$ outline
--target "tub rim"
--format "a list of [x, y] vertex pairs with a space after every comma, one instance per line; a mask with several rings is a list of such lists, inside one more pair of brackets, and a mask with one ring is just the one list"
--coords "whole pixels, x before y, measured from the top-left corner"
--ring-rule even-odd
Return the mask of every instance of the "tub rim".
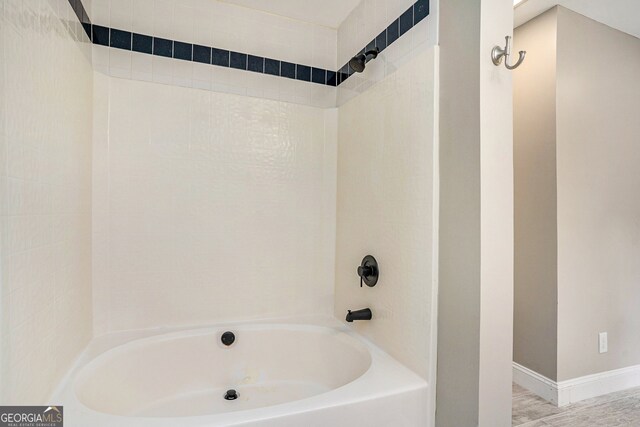
[[[59, 402], [65, 406], [65, 412], [89, 418], [93, 427], [119, 426], [124, 425], [146, 427], [174, 427], [178, 421], [184, 427], [217, 426], [231, 426], [274, 419], [289, 415], [315, 411], [343, 405], [356, 404], [367, 400], [420, 390], [426, 391], [428, 387], [427, 381], [403, 365], [360, 333], [331, 316], [306, 316], [256, 320], [228, 321], [200, 326], [190, 326], [121, 331], [94, 337], [61, 381], [49, 401]], [[80, 372], [94, 360], [109, 352], [135, 343], [187, 334], [206, 334], [212, 330], [242, 328], [270, 329], [276, 326], [291, 328], [334, 330], [345, 333], [362, 345], [370, 354], [370, 363], [368, 369], [361, 375], [349, 383], [328, 391], [301, 399], [268, 406], [231, 412], [181, 417], [133, 417], [97, 411], [83, 404], [77, 397], [75, 391], [75, 382]], [[69, 419], [70, 425], [76, 425]]]

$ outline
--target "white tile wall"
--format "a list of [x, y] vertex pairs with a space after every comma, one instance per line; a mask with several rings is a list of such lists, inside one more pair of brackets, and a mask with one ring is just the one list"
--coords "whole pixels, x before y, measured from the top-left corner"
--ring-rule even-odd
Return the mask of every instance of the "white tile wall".
[[[238, 51], [335, 70], [343, 65], [409, 7], [415, 1], [363, 0], [336, 30], [214, 0], [93, 0], [93, 20], [97, 24]], [[428, 50], [437, 43], [437, 0], [430, 0], [430, 15], [389, 47], [360, 74], [355, 74], [337, 89], [319, 85], [253, 73], [183, 62], [136, 53], [125, 52], [94, 45], [94, 69], [111, 76], [258, 97], [327, 108], [343, 104], [368, 89], [375, 83], [394, 72], [419, 53]]]
[[[336, 70], [337, 31], [331, 28], [295, 20], [215, 0], [93, 0], [91, 17], [94, 23], [151, 35], [253, 54], [332, 70]], [[331, 87], [238, 70], [181, 61], [98, 46], [93, 46], [94, 69], [104, 74], [121, 78], [160, 83], [282, 101], [317, 107], [331, 108], [336, 106], [336, 89]]]
[[[44, 403], [47, 394], [91, 336], [91, 298], [95, 309], [94, 330], [98, 333], [124, 329], [205, 323], [225, 319], [331, 312], [333, 301], [337, 136], [336, 88], [89, 45], [66, 0], [5, 0], [0, 3], [2, 62], [0, 69], [0, 288], [0, 401], [8, 403]], [[429, 244], [413, 235], [416, 228], [429, 229], [431, 201], [402, 195], [422, 193], [429, 184], [429, 144], [418, 144], [434, 123], [415, 119], [432, 116], [429, 85], [433, 78], [432, 56], [413, 61], [414, 54], [435, 43], [435, 5], [432, 1], [432, 14], [338, 90], [341, 104], [372, 88], [340, 110], [341, 167], [336, 314], [342, 317], [345, 308], [370, 303], [380, 320], [375, 327], [356, 325], [395, 355], [398, 340], [405, 338], [417, 344], [397, 357], [422, 374], [425, 343], [415, 339], [416, 327], [401, 331], [399, 326], [426, 320], [407, 318], [417, 303], [430, 304], [428, 291], [416, 285], [416, 256], [395, 259], [411, 247], [412, 254], [430, 252]], [[211, 0], [84, 0], [95, 23], [291, 61], [335, 70], [409, 6], [410, 2], [364, 1], [337, 31]], [[386, 276], [396, 283], [371, 294], [354, 293], [353, 266], [369, 251], [379, 254]], [[369, 185], [380, 209], [360, 219], [370, 206], [358, 196]], [[406, 124], [370, 132], [371, 117], [383, 117], [375, 126], [390, 122]], [[363, 160], [383, 175], [369, 174], [359, 161], [363, 152], [372, 154]], [[371, 225], [379, 235], [374, 245], [362, 240]], [[426, 161], [408, 169], [403, 162], [412, 158]], [[93, 154], [90, 144], [93, 106]], [[99, 72], [95, 74], [93, 85], [90, 61]], [[392, 286], [406, 286], [398, 295]], [[407, 207], [398, 217], [397, 206]]]
[[[337, 105], [341, 105], [369, 89], [372, 85], [390, 75], [422, 53], [431, 49], [437, 42], [437, 18], [438, 0], [430, 0], [430, 15], [423, 20], [389, 46], [374, 60], [368, 63], [364, 72], [355, 74], [337, 88]], [[363, 0], [351, 13], [339, 27], [337, 39], [337, 65], [341, 67], [413, 4], [415, 0], [399, 0], [395, 1], [381, 0]]]
[[[91, 59], [91, 45], [87, 36], [83, 28], [69, 4], [68, 0], [47, 0], [45, 1], [40, 1], [42, 8], [45, 3], [48, 4], [50, 13], [49, 12], [37, 18], [31, 16], [32, 19], [31, 24], [43, 25], [51, 23], [55, 28], [53, 31], [57, 34], [61, 35], [64, 29], [71, 40], [79, 42], [78, 45], [87, 59]], [[92, 2], [84, 0], [85, 7], [90, 7]], [[37, 26], [31, 29], [37, 31]]]
[[331, 313], [333, 303], [335, 180], [336, 112], [282, 102], [103, 76], [96, 72], [94, 123], [94, 241], [95, 333], [128, 329], [209, 323], [221, 320], [315, 313]]
[[332, 70], [336, 70], [336, 30], [331, 28], [291, 19], [276, 15], [215, 0], [93, 0], [93, 8], [92, 21], [97, 24], [165, 38], [253, 54]]
[[332, 87], [263, 74], [179, 60], [110, 48], [103, 46], [93, 45], [93, 62], [95, 70], [114, 77], [173, 85], [213, 91], [288, 102], [322, 108], [333, 108], [336, 104], [336, 88]]
[[16, 404], [43, 404], [55, 384], [91, 337], [91, 236], [90, 229], [92, 76], [89, 44], [67, 1], [5, 0], [0, 3], [0, 175], [0, 310], [1, 314], [0, 347], [0, 402]]
[[[416, 372], [429, 380], [432, 332], [435, 325], [433, 315], [436, 302], [434, 297], [435, 271], [433, 260], [436, 245], [437, 177], [436, 98], [436, 52], [432, 49], [419, 55], [404, 67], [386, 77], [370, 89], [339, 108], [339, 120], [335, 316], [343, 319], [348, 309], [372, 308], [374, 321], [356, 322], [351, 325]], [[376, 256], [380, 266], [380, 280], [374, 288], [360, 288], [356, 268], [367, 253]]]

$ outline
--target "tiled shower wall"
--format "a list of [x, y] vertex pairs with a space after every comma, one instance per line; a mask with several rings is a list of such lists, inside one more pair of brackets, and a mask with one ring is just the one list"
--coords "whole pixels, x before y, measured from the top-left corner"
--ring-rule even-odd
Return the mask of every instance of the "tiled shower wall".
[[[362, 0], [343, 22], [337, 30], [337, 61], [339, 65], [344, 64], [358, 51], [375, 39], [377, 45], [388, 45], [377, 58], [367, 64], [364, 72], [354, 74], [337, 88], [336, 100], [337, 105], [341, 105], [370, 89], [375, 84], [402, 68], [416, 56], [431, 49], [437, 42], [437, 32], [438, 0], [413, 2], [415, 0]], [[400, 36], [389, 46], [390, 35], [380, 33], [397, 19], [401, 20], [413, 5], [414, 20], [418, 23], [405, 33], [399, 28]], [[418, 22], [417, 14], [424, 14], [421, 8], [428, 10], [428, 16]]]
[[[405, 33], [367, 65], [363, 73], [354, 74], [337, 88], [339, 110], [335, 309], [335, 316], [343, 319], [347, 309], [371, 307], [375, 321], [356, 323], [354, 327], [400, 361], [430, 382], [434, 379], [435, 318], [437, 279], [438, 140], [437, 124], [438, 80], [437, 15], [438, 1], [432, 0], [429, 4], [429, 15]], [[338, 28], [338, 63], [345, 61], [366, 43], [378, 36], [382, 30], [412, 5], [412, 0], [363, 0]], [[355, 269], [366, 254], [373, 254], [380, 264], [380, 282], [373, 288], [360, 288]], [[429, 413], [435, 410], [431, 399]]]
[[[372, 322], [355, 322], [352, 326], [417, 373], [431, 382], [434, 343], [436, 271], [438, 178], [437, 109], [437, 47], [415, 56], [407, 65], [339, 108], [339, 123], [335, 310], [336, 317], [343, 318], [347, 310], [370, 307], [373, 313]], [[380, 278], [375, 288], [361, 287], [355, 272], [363, 257], [368, 254], [375, 256], [380, 266]]]
[[[251, 54], [336, 71], [336, 41], [337, 33], [335, 29], [283, 17], [215, 0], [93, 0], [91, 19], [95, 24], [148, 35]], [[194, 62], [185, 61], [94, 45], [94, 68], [102, 73], [116, 77], [196, 88], [322, 107], [335, 107], [336, 89], [322, 85]]]
[[[94, 45], [95, 86], [94, 155], [94, 293], [96, 334], [127, 329], [198, 324], [227, 320], [331, 312], [333, 303], [336, 134], [337, 111], [325, 108], [335, 105], [337, 89], [322, 85]], [[373, 24], [394, 20], [414, 2], [381, 6], [385, 15], [373, 23], [368, 20], [376, 9], [363, 2], [338, 31], [242, 8], [220, 2], [94, 0], [92, 20], [97, 24], [189, 42], [252, 53], [330, 69], [336, 69], [339, 30], [348, 46], [343, 52], [368, 41], [369, 33], [381, 31]], [[368, 65], [375, 73], [363, 80], [352, 76], [352, 98], [394, 70], [393, 66], [435, 43], [429, 16], [388, 48], [378, 61]]]
[[93, 0], [91, 17], [94, 24], [191, 43], [248, 53], [316, 67], [336, 70], [336, 31], [332, 28], [292, 19], [216, 0]]
[[[0, 2], [2, 13], [2, 112], [0, 150], [2, 288], [2, 366], [0, 381], [3, 400], [25, 403], [41, 402], [89, 338], [91, 317], [91, 250], [93, 254], [94, 329], [97, 334], [124, 329], [199, 324], [225, 320], [331, 312], [333, 306], [337, 117], [336, 94], [342, 92], [342, 103], [373, 87], [374, 94], [361, 100], [364, 114], [351, 108], [354, 129], [363, 129], [373, 117], [410, 120], [402, 126], [411, 137], [425, 125], [412, 111], [378, 95], [394, 85], [373, 86], [434, 41], [431, 16], [415, 26], [341, 89], [93, 45], [95, 76], [93, 86], [88, 45], [76, 41], [84, 35], [66, 0], [28, 1], [8, 0]], [[236, 50], [333, 69], [352, 46], [367, 44], [374, 29], [371, 12], [382, 21], [395, 19], [411, 2], [376, 8], [365, 0], [338, 30], [287, 20], [248, 10], [215, 16], [216, 26], [209, 26], [213, 1], [94, 0], [92, 7], [84, 0], [94, 23]], [[387, 347], [397, 322], [388, 321], [368, 334]], [[415, 364], [425, 343], [419, 340], [405, 362], [422, 374], [423, 368]], [[345, 287], [351, 275], [356, 251], [343, 265]], [[343, 125], [342, 140], [363, 140]], [[404, 146], [409, 155], [419, 155], [416, 144]], [[416, 86], [399, 85], [408, 97]], [[91, 205], [93, 209], [93, 249], [91, 245]], [[90, 147], [93, 110], [93, 155]], [[388, 104], [394, 111], [374, 109]], [[350, 218], [363, 211], [343, 212]], [[342, 317], [343, 298], [336, 313]], [[349, 296], [349, 305], [360, 300]]]
[[[259, 97], [327, 108], [342, 104], [394, 72], [414, 56], [437, 43], [437, 0], [362, 0], [336, 29], [287, 18], [219, 1], [187, 0], [95, 0], [92, 13], [94, 28], [94, 68], [102, 73], [117, 77]], [[376, 46], [382, 51], [378, 59], [370, 63], [364, 73], [354, 73], [344, 64], [366, 46], [368, 50]], [[236, 67], [253, 71], [239, 71], [220, 64], [229, 50], [242, 53], [243, 61], [238, 55]], [[214, 45], [213, 66], [205, 63], [209, 57], [205, 49]], [[156, 43], [166, 44], [166, 51], [156, 51]], [[152, 55], [151, 40], [148, 36], [156, 36]], [[109, 49], [109, 27], [114, 48]], [[296, 74], [295, 64], [303, 69]], [[173, 53], [170, 46], [174, 39], [175, 44]], [[278, 79], [280, 60], [283, 65]], [[246, 53], [250, 54], [247, 67]]]
[[0, 269], [1, 326], [0, 341], [0, 402], [16, 404], [44, 404], [50, 392], [91, 337], [91, 161], [92, 75], [89, 44], [67, 0], [2, 0], [0, 4]]
[[331, 314], [333, 303], [337, 114], [336, 109], [322, 109], [270, 100], [110, 77], [96, 73], [94, 119], [94, 290], [96, 334], [127, 329], [206, 324], [219, 321], [307, 314]]

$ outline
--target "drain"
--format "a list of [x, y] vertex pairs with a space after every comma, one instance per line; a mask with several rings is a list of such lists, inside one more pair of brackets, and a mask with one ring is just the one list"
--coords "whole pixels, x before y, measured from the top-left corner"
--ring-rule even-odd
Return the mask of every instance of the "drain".
[[235, 335], [233, 332], [227, 331], [222, 334], [221, 338], [221, 342], [226, 346], [231, 346], [235, 341]]
[[226, 400], [235, 400], [238, 398], [238, 394], [235, 389], [230, 389], [225, 393], [224, 398]]

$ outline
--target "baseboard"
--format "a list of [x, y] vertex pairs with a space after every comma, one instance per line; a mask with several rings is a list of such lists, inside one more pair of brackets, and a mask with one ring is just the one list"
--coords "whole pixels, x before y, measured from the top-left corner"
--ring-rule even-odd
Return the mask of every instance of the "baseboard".
[[542, 375], [515, 362], [513, 362], [513, 382], [526, 389], [532, 392], [546, 400], [558, 406], [558, 383]]
[[564, 381], [558, 382], [559, 396], [558, 406], [563, 406], [572, 403], [598, 396], [640, 386], [640, 365], [633, 366], [591, 375], [586, 376]]
[[640, 386], [640, 365], [633, 366], [558, 382], [554, 381], [527, 368], [514, 362], [513, 367], [513, 381], [517, 384], [560, 407], [583, 400], [631, 388]]

